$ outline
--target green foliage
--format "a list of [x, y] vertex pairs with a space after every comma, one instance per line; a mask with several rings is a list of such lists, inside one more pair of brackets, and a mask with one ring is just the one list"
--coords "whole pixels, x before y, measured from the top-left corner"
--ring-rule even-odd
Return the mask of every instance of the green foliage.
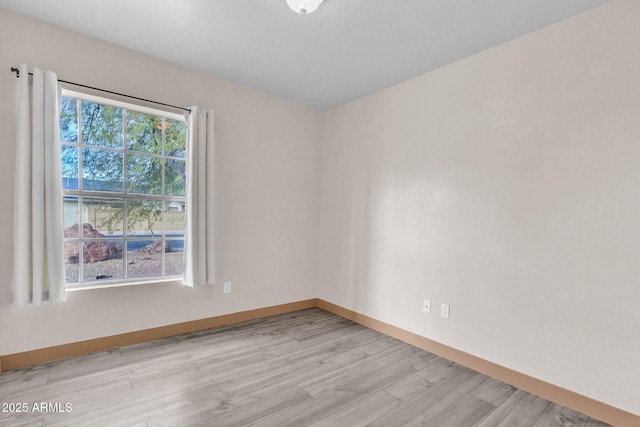
[[[129, 232], [145, 232], [155, 237], [154, 225], [162, 218], [162, 202], [144, 196], [149, 195], [164, 195], [173, 196], [185, 196], [186, 150], [186, 123], [93, 102], [63, 97], [60, 114], [60, 124], [62, 147], [62, 169], [64, 178], [78, 178], [78, 161], [81, 154], [82, 177], [82, 189], [93, 191], [124, 192], [141, 196], [138, 200], [126, 202], [124, 209], [108, 209], [109, 215], [103, 222], [109, 230], [122, 229], [125, 211]], [[81, 140], [84, 145], [79, 154], [77, 143]], [[65, 188], [78, 189], [71, 184]]]
[[153, 229], [154, 224], [162, 218], [162, 202], [142, 199], [141, 200], [129, 201], [127, 203], [127, 228], [130, 235], [131, 235], [137, 231], [143, 231], [154, 237], [156, 236], [156, 230]]
[[87, 101], [81, 101], [82, 125], [82, 139], [84, 144], [118, 149], [122, 148], [123, 134], [122, 124], [123, 118], [123, 110], [119, 108]]

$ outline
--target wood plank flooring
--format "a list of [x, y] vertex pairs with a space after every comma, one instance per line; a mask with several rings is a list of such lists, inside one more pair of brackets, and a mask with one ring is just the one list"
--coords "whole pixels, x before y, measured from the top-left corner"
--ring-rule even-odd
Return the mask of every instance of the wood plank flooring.
[[[0, 374], [0, 403], [27, 403], [27, 413], [0, 412], [0, 426], [185, 426], [196, 425], [225, 426], [420, 426], [601, 427], [605, 424], [560, 406], [322, 310], [311, 309], [178, 336], [8, 372]], [[32, 407], [43, 402], [50, 405], [39, 412]]]

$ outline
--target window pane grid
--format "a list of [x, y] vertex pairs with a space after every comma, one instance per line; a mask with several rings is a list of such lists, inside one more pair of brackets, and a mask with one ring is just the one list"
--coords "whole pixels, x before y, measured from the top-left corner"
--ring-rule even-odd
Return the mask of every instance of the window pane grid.
[[[137, 113], [123, 107], [112, 107], [95, 102], [63, 97], [64, 123], [61, 123], [61, 147], [63, 154], [63, 175], [65, 206], [65, 251], [67, 255], [67, 282], [69, 286], [102, 283], [127, 283], [167, 277], [179, 277], [183, 274], [184, 224], [185, 199], [184, 194], [186, 124], [147, 113]], [[167, 128], [172, 131], [172, 153], [167, 153]], [[172, 188], [168, 190], [168, 173], [172, 174]], [[106, 122], [119, 129], [102, 129]], [[91, 132], [89, 142], [82, 137], [85, 131]], [[67, 218], [74, 218], [76, 223], [69, 228]], [[76, 213], [67, 215], [67, 210], [74, 209]], [[75, 122], [72, 113], [75, 108]], [[136, 135], [143, 139], [135, 140]]]

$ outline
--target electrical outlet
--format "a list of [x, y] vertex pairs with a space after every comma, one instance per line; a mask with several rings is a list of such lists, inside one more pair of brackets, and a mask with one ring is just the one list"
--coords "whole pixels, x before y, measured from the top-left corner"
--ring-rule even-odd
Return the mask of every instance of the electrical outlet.
[[450, 306], [447, 304], [442, 303], [441, 306], [441, 317], [448, 319], [449, 319], [450, 311]]
[[231, 282], [224, 282], [224, 293], [226, 294], [231, 293]]
[[430, 314], [431, 312], [431, 300], [427, 299], [424, 299], [423, 302], [423, 312]]

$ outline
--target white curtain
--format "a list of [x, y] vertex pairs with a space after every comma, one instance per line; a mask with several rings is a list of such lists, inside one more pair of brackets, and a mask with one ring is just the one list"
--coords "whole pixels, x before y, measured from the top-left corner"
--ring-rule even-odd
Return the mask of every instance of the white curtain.
[[187, 205], [185, 239], [185, 268], [183, 285], [192, 286], [215, 284], [215, 227], [214, 154], [215, 143], [214, 130], [214, 115], [212, 111], [208, 111], [194, 106], [186, 116], [188, 128], [187, 133], [187, 144], [186, 199]]
[[29, 70], [23, 63], [20, 67], [18, 102], [14, 192], [14, 237], [13, 302], [14, 306], [24, 306], [32, 303], [37, 305], [46, 300], [56, 303], [66, 301], [64, 264], [62, 186], [59, 135], [59, 120], [60, 90], [55, 73], [34, 68], [31, 92], [29, 85]]

